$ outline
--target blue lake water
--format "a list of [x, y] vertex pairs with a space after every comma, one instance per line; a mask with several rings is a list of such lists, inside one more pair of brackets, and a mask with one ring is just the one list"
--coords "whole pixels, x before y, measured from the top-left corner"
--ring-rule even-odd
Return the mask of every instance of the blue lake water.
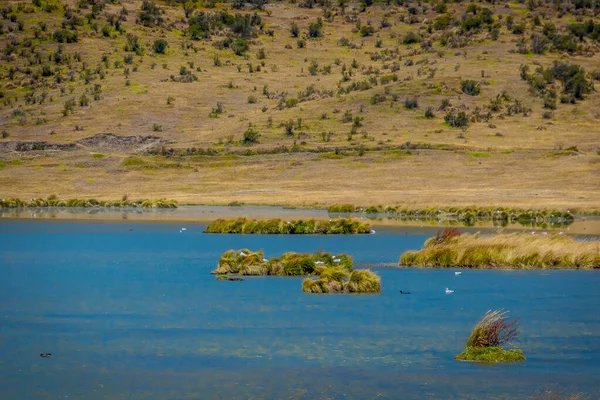
[[[382, 278], [381, 295], [303, 295], [300, 278], [255, 277], [241, 282], [216, 281], [210, 273], [222, 252], [231, 248], [263, 249], [268, 258], [287, 251], [349, 253], [357, 263], [395, 263], [404, 250], [420, 248], [427, 236], [404, 234], [407, 229], [380, 228], [375, 235], [349, 236], [252, 236], [203, 234], [204, 224], [187, 224], [187, 231], [180, 233], [181, 224], [134, 222], [1, 221], [0, 226], [0, 399], [317, 399], [423, 399], [528, 398], [540, 390], [556, 388], [600, 398], [600, 271], [464, 271], [460, 277], [449, 270], [393, 269], [375, 268]], [[529, 360], [513, 365], [480, 365], [454, 361], [477, 319], [490, 308], [505, 308], [521, 320], [521, 347]], [[42, 352], [52, 352], [52, 358], [39, 358]], [[400, 296], [399, 289], [411, 291], [412, 295]], [[456, 291], [446, 296], [446, 286]]]

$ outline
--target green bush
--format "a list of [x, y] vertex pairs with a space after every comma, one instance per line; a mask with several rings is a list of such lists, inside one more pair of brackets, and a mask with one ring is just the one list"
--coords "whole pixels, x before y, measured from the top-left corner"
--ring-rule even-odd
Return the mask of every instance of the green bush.
[[461, 89], [463, 93], [473, 96], [477, 96], [481, 93], [481, 89], [479, 83], [473, 80], [462, 80], [461, 83]]
[[469, 122], [469, 120], [465, 112], [461, 111], [457, 113], [453, 112], [448, 112], [444, 118], [445, 122], [452, 127], [456, 128], [460, 128], [468, 126]]
[[250, 127], [244, 132], [242, 140], [244, 144], [253, 144], [258, 142], [258, 139], [260, 135], [253, 127]]
[[409, 31], [404, 35], [402, 40], [403, 44], [407, 45], [415, 43], [417, 43], [421, 40], [420, 35], [412, 31]]
[[154, 52], [157, 54], [165, 54], [168, 46], [168, 42], [163, 39], [159, 39], [154, 41], [153, 46]]

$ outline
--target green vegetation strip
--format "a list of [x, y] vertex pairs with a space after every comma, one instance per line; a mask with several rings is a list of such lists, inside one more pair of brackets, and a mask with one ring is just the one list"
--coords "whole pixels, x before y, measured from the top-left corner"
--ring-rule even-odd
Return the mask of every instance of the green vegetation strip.
[[262, 251], [253, 252], [247, 249], [229, 250], [220, 257], [217, 268], [210, 273], [218, 275], [216, 280], [233, 280], [226, 276], [230, 274], [258, 276], [314, 276], [318, 279], [304, 279], [302, 286], [303, 292], [308, 293], [379, 293], [381, 289], [380, 277], [368, 270], [353, 270], [353, 260], [348, 254], [333, 255], [322, 251], [312, 254], [288, 252], [279, 257], [266, 260]]
[[[473, 222], [479, 219], [491, 220], [501, 222], [521, 223], [526, 224], [534, 222], [536, 223], [549, 222], [570, 222], [574, 220], [574, 211], [568, 210], [564, 211], [552, 209], [530, 209], [503, 207], [453, 207], [447, 208], [437, 207], [433, 207], [422, 209], [410, 209], [406, 208], [380, 205], [376, 206], [363, 207], [350, 204], [339, 204], [328, 207], [328, 213], [341, 213], [390, 214], [400, 217], [413, 218], [417, 217], [426, 218], [456, 219], [463, 222]], [[577, 211], [583, 214], [584, 212]]]
[[525, 361], [526, 359], [520, 349], [505, 350], [498, 347], [485, 347], [481, 348], [473, 347], [467, 347], [464, 352], [461, 353], [455, 357], [455, 360], [481, 362], [514, 362]]
[[260, 220], [254, 220], [243, 218], [229, 220], [227, 219], [218, 219], [208, 225], [206, 229], [206, 233], [239, 234], [367, 234], [371, 232], [371, 226], [367, 223], [347, 219], [338, 219], [327, 221], [319, 221], [314, 219], [285, 221], [280, 219]]
[[177, 208], [177, 202], [173, 200], [167, 200], [163, 199], [157, 200], [138, 200], [132, 201], [125, 199], [118, 201], [108, 201], [92, 199], [60, 199], [55, 196], [51, 196], [46, 199], [40, 198], [33, 198], [29, 200], [23, 200], [15, 198], [5, 199], [0, 199], [0, 208], [13, 208], [36, 207], [123, 207], [146, 208]]
[[490, 269], [498, 268], [531, 269], [563, 268], [568, 269], [600, 269], [600, 243], [596, 241], [589, 241], [577, 240], [560, 234], [534, 235], [521, 233], [484, 235], [479, 233], [473, 234], [459, 234], [456, 229], [447, 229], [426, 241], [422, 250], [418, 251], [407, 251], [401, 255], [399, 265], [405, 267], [418, 267], [441, 268], [456, 267]]

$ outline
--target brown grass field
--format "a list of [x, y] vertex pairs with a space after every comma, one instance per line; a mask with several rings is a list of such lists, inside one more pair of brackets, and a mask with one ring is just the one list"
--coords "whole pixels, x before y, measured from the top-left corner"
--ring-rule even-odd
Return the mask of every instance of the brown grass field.
[[[115, 200], [126, 194], [133, 198], [168, 198], [191, 204], [279, 204], [307, 207], [344, 203], [367, 205], [441, 206], [492, 205], [600, 211], [600, 95], [594, 91], [574, 104], [560, 104], [544, 118], [543, 100], [528, 91], [529, 85], [519, 77], [521, 64], [551, 66], [554, 61], [566, 61], [582, 66], [593, 83], [592, 73], [600, 68], [600, 45], [590, 40], [581, 41], [579, 50], [571, 55], [551, 50], [541, 55], [515, 53], [519, 37], [501, 24], [499, 40], [492, 40], [487, 30], [474, 34], [466, 47], [454, 48], [440, 45], [441, 32], [426, 33], [426, 23], [439, 17], [432, 5], [416, 16], [418, 23], [401, 22], [409, 15], [406, 6], [376, 4], [361, 12], [358, 4], [348, 3], [344, 17], [335, 3], [330, 9], [334, 18], [327, 20], [323, 7], [301, 8], [296, 4], [277, 2], [258, 12], [264, 23], [263, 32], [251, 37], [246, 56], [237, 56], [229, 49], [218, 50], [213, 44], [225, 38], [225, 30], [214, 33], [210, 39], [194, 41], [184, 34], [187, 26], [181, 5], [159, 1], [165, 23], [158, 27], [144, 27], [135, 23], [142, 1], [126, 0], [107, 4], [96, 19], [98, 33], [83, 17], [78, 43], [64, 44], [64, 54], [79, 55], [81, 60], [59, 65], [50, 62], [54, 77], [39, 77], [39, 65], [28, 66], [28, 60], [36, 51], [48, 56], [59, 47], [50, 37], [63, 18], [63, 8], [47, 13], [27, 2], [1, 1], [0, 8], [10, 6], [24, 28], [20, 32], [9, 19], [2, 19], [4, 32], [0, 37], [0, 50], [16, 42], [17, 52], [0, 55], [0, 129], [9, 135], [0, 140], [0, 197], [87, 197]], [[600, 18], [570, 9], [560, 17], [549, 4], [530, 12], [523, 3], [480, 4], [493, 9], [495, 21], [504, 21], [509, 15], [526, 27], [524, 38], [543, 29], [532, 22], [536, 14], [564, 31], [568, 23]], [[451, 128], [444, 120], [445, 111], [439, 110], [442, 99], [450, 99], [450, 109], [487, 112], [488, 103], [504, 90], [532, 110], [510, 115], [505, 110], [494, 112], [488, 121], [473, 118], [467, 129]], [[117, 145], [101, 140], [91, 144], [75, 142], [104, 132], [122, 136], [157, 136], [155, 150], [174, 148], [174, 156], [148, 155], [149, 145]], [[305, 47], [300, 49], [288, 29], [297, 22], [303, 36], [318, 17], [323, 18], [323, 37], [305, 40]], [[52, 144], [76, 143], [76, 149], [18, 151], [13, 142], [43, 141]], [[109, 15], [118, 15], [123, 6], [128, 12], [123, 35], [112, 28], [108, 38], [101, 33]], [[432, 50], [400, 40], [407, 31], [418, 32], [432, 42]], [[295, 99], [312, 84], [317, 92], [290, 108], [277, 109], [281, 99]], [[338, 88], [372, 78], [379, 83], [369, 89], [340, 94]], [[144, 55], [124, 52], [128, 32], [139, 36]], [[473, 79], [481, 85], [481, 95], [472, 97], [460, 91], [463, 79]], [[376, 28], [372, 36], [362, 37], [348, 15]], [[178, 77], [183, 65], [199, 79], [190, 83], [173, 82], [170, 76]], [[250, 124], [259, 134], [258, 143], [242, 144], [242, 136]], [[41, 21], [49, 26], [30, 47], [23, 46], [24, 38], [32, 38]], [[153, 52], [152, 42], [160, 37], [170, 43], [165, 55]], [[341, 122], [346, 110], [363, 119], [351, 136], [352, 122]], [[217, 151], [218, 155], [178, 155], [191, 147]], [[199, 2], [196, 10], [238, 12], [228, 3], [217, 3], [215, 8], [202, 8]], [[46, 93], [44, 104], [26, 104], [25, 96]], [[392, 64], [397, 64], [397, 81], [381, 84], [381, 76], [392, 74]], [[465, 14], [467, 4], [448, 4], [454, 16]], [[64, 103], [71, 98], [76, 102], [73, 113], [63, 117]], [[86, 69], [94, 70], [100, 65], [104, 79], [94, 72], [88, 84], [84, 79]], [[417, 97], [418, 109], [405, 109], [404, 99]], [[389, 50], [390, 60], [372, 60], [372, 54]], [[208, 116], [220, 101], [224, 111], [216, 118]], [[283, 122], [294, 121], [293, 135], [286, 135]], [[347, 82], [341, 82], [343, 66], [353, 71]], [[133, 54], [133, 63], [114, 66], [128, 54]], [[374, 94], [386, 95], [384, 103], [372, 104]], [[98, 100], [93, 100], [93, 85], [102, 85]], [[431, 106], [436, 116], [427, 120], [423, 113]], [[79, 99], [85, 92], [90, 105], [80, 106]], [[356, 48], [339, 45], [342, 38], [348, 39]], [[78, 11], [77, 1], [62, 1]], [[266, 57], [260, 60], [257, 53], [263, 47]], [[311, 64], [317, 65], [314, 76], [309, 72]], [[72, 82], [68, 78], [69, 67], [75, 74]], [[64, 77], [60, 84], [52, 80], [57, 75]], [[392, 26], [380, 27], [384, 17]], [[295, 151], [280, 152], [281, 145]], [[250, 4], [241, 13], [252, 13]], [[217, 55], [222, 66], [214, 65]], [[90, 10], [79, 10], [82, 17]]]

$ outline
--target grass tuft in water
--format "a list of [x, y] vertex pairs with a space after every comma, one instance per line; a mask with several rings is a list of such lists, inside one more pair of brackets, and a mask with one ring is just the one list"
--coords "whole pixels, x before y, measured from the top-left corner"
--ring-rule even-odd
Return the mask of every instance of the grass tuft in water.
[[521, 350], [517, 349], [505, 350], [500, 346], [516, 341], [519, 333], [519, 319], [508, 320], [507, 317], [508, 312], [503, 310], [489, 310], [476, 324], [471, 333], [467, 341], [465, 351], [455, 357], [456, 360], [481, 362], [516, 362], [526, 360]]

